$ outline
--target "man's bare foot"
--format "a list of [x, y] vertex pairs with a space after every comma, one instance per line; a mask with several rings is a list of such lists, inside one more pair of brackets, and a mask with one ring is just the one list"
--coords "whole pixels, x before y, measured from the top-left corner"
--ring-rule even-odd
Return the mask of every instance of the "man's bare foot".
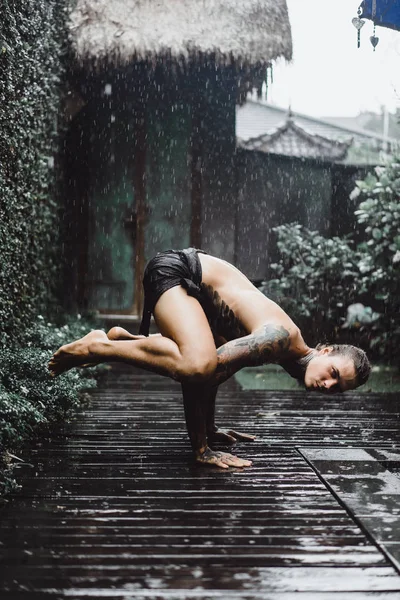
[[90, 363], [93, 365], [98, 363], [95, 356], [90, 351], [90, 345], [96, 342], [108, 341], [109, 339], [104, 331], [100, 330], [94, 330], [82, 338], [69, 344], [62, 346], [52, 357], [48, 364], [48, 368], [53, 376], [57, 376], [75, 367], [79, 367]]

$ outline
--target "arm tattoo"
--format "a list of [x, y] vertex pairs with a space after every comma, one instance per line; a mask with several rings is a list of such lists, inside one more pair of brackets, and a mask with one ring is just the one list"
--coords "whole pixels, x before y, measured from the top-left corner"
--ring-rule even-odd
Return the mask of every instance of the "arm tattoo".
[[249, 366], [255, 366], [270, 362], [274, 362], [285, 354], [289, 348], [290, 344], [290, 338], [289, 333], [283, 326], [266, 325], [251, 335], [235, 341], [235, 346], [243, 348], [247, 351]]
[[252, 334], [229, 342], [220, 347], [217, 351], [217, 356], [218, 360], [216, 372], [214, 377], [215, 383], [220, 384], [240, 369], [246, 366], [254, 366], [277, 361], [286, 357], [290, 346], [290, 334], [284, 327], [269, 324], [264, 326]]

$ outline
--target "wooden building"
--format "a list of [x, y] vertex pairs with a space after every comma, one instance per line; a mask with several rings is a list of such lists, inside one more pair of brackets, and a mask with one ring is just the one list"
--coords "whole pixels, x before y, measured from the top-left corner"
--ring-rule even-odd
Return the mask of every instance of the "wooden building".
[[381, 163], [385, 154], [396, 147], [396, 141], [373, 132], [337, 124], [297, 113], [292, 113], [256, 98], [249, 98], [245, 104], [237, 108], [237, 142], [236, 173], [238, 190], [235, 264], [256, 282], [269, 277], [269, 265], [277, 260], [276, 238], [273, 232], [275, 226], [286, 223], [297, 222], [310, 229], [328, 236], [354, 233], [356, 222], [354, 213], [357, 201], [350, 198], [356, 179], [364, 178], [366, 172]]
[[145, 264], [157, 251], [194, 245], [231, 261], [235, 258], [236, 186], [234, 167], [235, 145], [235, 107], [252, 87], [261, 88], [270, 61], [280, 56], [291, 59], [291, 36], [285, 0], [204, 0], [197, 2], [190, 0], [112, 0], [78, 0], [71, 16], [71, 34], [74, 56], [69, 75], [71, 89], [69, 106], [71, 117], [66, 142], [66, 215], [67, 231], [66, 252], [70, 294], [69, 303], [107, 313], [139, 314], [142, 305], [141, 284]]

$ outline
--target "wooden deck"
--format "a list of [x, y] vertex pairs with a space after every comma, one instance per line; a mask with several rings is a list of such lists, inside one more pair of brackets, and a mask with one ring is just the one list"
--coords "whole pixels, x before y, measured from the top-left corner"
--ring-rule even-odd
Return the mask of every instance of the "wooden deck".
[[[92, 405], [81, 413], [64, 440], [56, 440], [25, 452], [25, 459], [32, 464], [23, 468], [19, 478], [24, 488], [1, 512], [0, 534], [1, 570], [0, 596], [2, 600], [68, 598], [182, 600], [230, 599], [297, 600], [359, 599], [390, 600], [400, 599], [400, 574], [372, 534], [365, 528], [306, 459], [302, 448], [378, 448], [392, 452], [400, 447], [399, 404], [395, 396], [351, 395], [322, 398], [302, 393], [243, 391], [232, 381], [222, 387], [217, 401], [219, 424], [258, 435], [256, 442], [238, 445], [234, 452], [254, 461], [253, 468], [226, 472], [196, 466], [192, 461], [183, 418], [179, 386], [172, 381], [132, 369], [113, 368], [103, 385], [92, 394]], [[400, 542], [395, 526], [393, 544]]]

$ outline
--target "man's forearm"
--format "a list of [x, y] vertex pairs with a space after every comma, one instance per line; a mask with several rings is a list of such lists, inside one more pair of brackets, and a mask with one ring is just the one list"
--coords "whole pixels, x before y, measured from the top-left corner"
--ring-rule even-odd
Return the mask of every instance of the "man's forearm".
[[215, 424], [215, 399], [217, 391], [216, 387], [212, 388], [208, 385], [202, 385], [190, 383], [182, 385], [186, 423], [188, 432], [196, 462], [201, 464], [214, 466], [222, 468], [251, 466], [251, 462], [237, 457], [229, 453], [213, 450], [209, 443], [213, 445], [214, 442], [232, 445], [238, 440], [250, 440], [255, 438], [251, 436], [232, 431], [225, 432], [219, 431]]
[[195, 453], [202, 453], [204, 449], [208, 444], [207, 437], [218, 430], [215, 424], [215, 401], [218, 389], [216, 386], [212, 387], [208, 385], [201, 385], [197, 384], [182, 384], [182, 388], [186, 423], [189, 437], [191, 442], [192, 448]]
[[201, 455], [207, 448], [207, 404], [205, 401], [205, 386], [200, 384], [182, 383], [182, 388], [184, 408], [185, 417], [187, 429], [192, 448], [196, 455]]
[[218, 428], [215, 423], [215, 404], [218, 387], [214, 386], [215, 387], [208, 387], [205, 391], [205, 395], [204, 400], [206, 404], [206, 427], [207, 435], [209, 435], [216, 432]]
[[280, 359], [288, 352], [290, 345], [290, 336], [288, 331], [282, 326], [270, 325], [265, 325], [254, 333], [228, 342], [217, 349], [217, 365], [215, 373], [208, 382], [210, 386], [216, 386], [222, 383], [242, 368], [246, 366], [255, 366], [272, 362]]

